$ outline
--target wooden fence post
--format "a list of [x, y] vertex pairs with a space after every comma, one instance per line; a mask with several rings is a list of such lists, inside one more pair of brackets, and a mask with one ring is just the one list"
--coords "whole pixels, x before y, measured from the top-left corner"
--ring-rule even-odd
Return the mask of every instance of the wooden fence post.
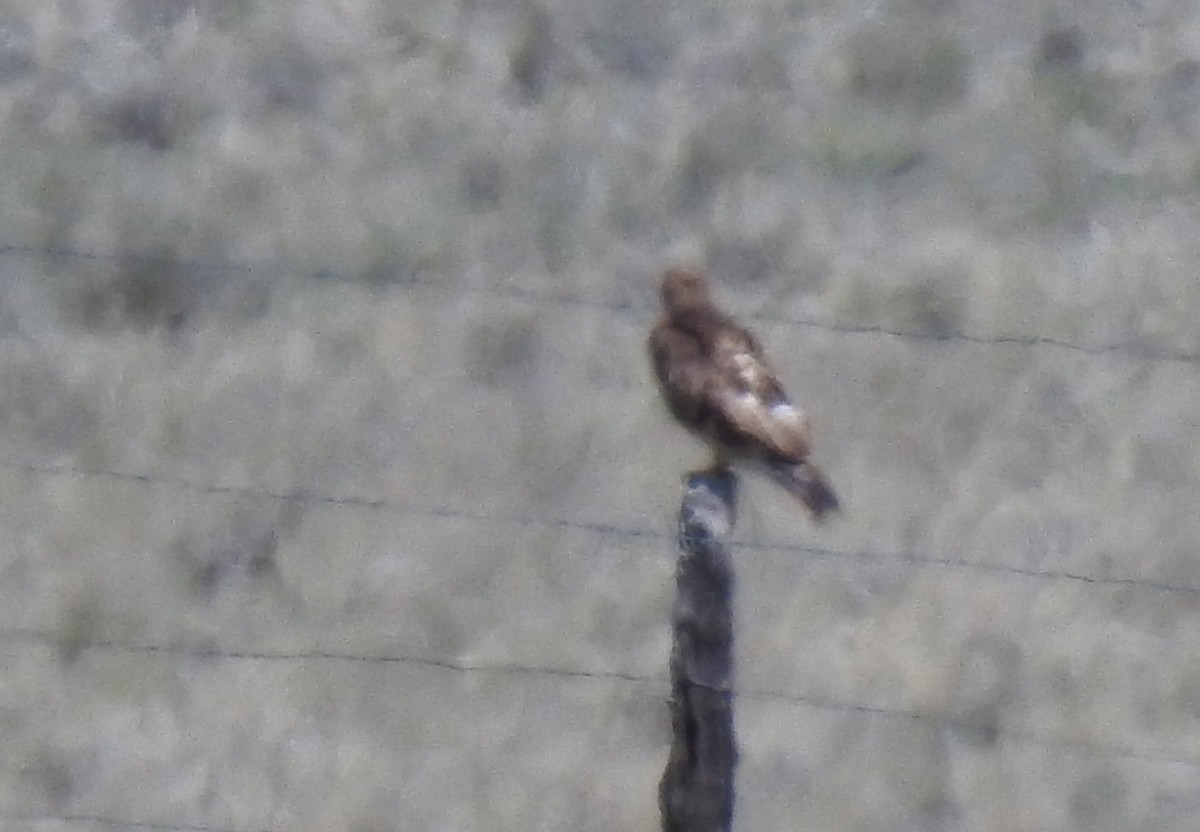
[[673, 646], [670, 660], [672, 744], [659, 792], [663, 832], [730, 832], [734, 803], [734, 777], [737, 755], [733, 726], [733, 572], [727, 546], [736, 516], [736, 477], [728, 470], [696, 472], [685, 480], [678, 539], [680, 550], [676, 573], [676, 595], [672, 612]]

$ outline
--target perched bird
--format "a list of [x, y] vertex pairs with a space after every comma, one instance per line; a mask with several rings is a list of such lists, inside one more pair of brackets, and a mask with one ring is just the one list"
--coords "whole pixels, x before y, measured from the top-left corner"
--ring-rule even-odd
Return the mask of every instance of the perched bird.
[[680, 267], [665, 271], [660, 290], [663, 313], [649, 335], [649, 348], [656, 376], [670, 412], [682, 425], [705, 440], [715, 452], [714, 467], [726, 467], [733, 462], [749, 463], [765, 471], [774, 481], [800, 500], [818, 521], [839, 507], [838, 499], [822, 472], [807, 459], [811, 445], [807, 416], [789, 401], [755, 337], [714, 306], [704, 274]]

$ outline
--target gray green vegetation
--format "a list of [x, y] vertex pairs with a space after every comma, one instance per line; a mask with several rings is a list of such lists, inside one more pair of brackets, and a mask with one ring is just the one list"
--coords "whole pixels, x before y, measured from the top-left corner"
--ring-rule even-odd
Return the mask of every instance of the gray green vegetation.
[[[846, 502], [845, 516], [817, 530], [765, 482], [743, 484], [738, 536], [737, 648], [741, 750], [736, 828], [853, 831], [1194, 830], [1200, 811], [1200, 586], [1196, 355], [1200, 353], [1200, 6], [1167, 0], [1120, 4], [822, 0], [539, 2], [532, 0], [8, 0], [0, 5], [0, 509], [7, 535], [0, 561], [0, 827], [89, 830], [83, 816], [219, 830], [646, 830], [657, 826], [656, 786], [666, 760], [668, 626], [680, 475], [705, 455], [664, 416], [642, 354], [660, 269], [679, 258], [707, 265], [722, 300], [755, 328], [815, 425], [817, 456]], [[583, 674], [448, 670], [448, 666], [578, 671]], [[428, 658], [435, 664], [361, 661], [331, 656]]]

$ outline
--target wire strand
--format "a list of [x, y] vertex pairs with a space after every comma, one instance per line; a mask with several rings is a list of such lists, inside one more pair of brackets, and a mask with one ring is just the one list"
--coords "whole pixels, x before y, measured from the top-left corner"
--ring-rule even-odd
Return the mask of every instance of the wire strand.
[[[307, 662], [336, 662], [386, 666], [406, 665], [467, 675], [486, 674], [567, 679], [586, 681], [618, 681], [658, 690], [665, 696], [669, 694], [669, 680], [657, 676], [612, 670], [588, 670], [511, 662], [475, 663], [452, 659], [414, 655], [371, 655], [321, 649], [299, 651], [229, 650], [203, 645], [140, 643], [104, 639], [87, 642], [72, 649], [125, 654], [163, 655], [210, 661], [269, 663]], [[970, 721], [948, 714], [849, 701], [830, 696], [734, 686], [724, 688], [692, 683], [729, 693], [737, 698], [773, 701], [806, 706], [817, 710], [868, 715], [932, 723], [951, 730], [974, 730]], [[1200, 759], [1174, 753], [1117, 743], [1102, 743], [1070, 739], [1049, 739], [1018, 730], [998, 730], [995, 736], [1023, 745], [1102, 757], [1115, 757], [1182, 765], [1200, 770]], [[33, 643], [49, 647], [60, 645], [64, 640], [52, 632], [22, 629], [0, 630], [0, 643]]]
[[[0, 814], [0, 821], [26, 823], [55, 823], [97, 826], [107, 828], [120, 828], [140, 830], [152, 830], [156, 832], [252, 832], [248, 830], [219, 826], [118, 819], [97, 814], [83, 813], [64, 814], [45, 812], [26, 812], [24, 813]], [[253, 832], [265, 832], [264, 828]]]
[[[525, 515], [488, 514], [450, 507], [407, 503], [357, 495], [337, 496], [302, 490], [285, 492], [250, 486], [210, 484], [182, 478], [143, 473], [84, 469], [68, 465], [41, 465], [29, 462], [0, 459], [0, 469], [38, 475], [109, 479], [206, 494], [232, 495], [274, 501], [325, 505], [385, 512], [404, 517], [448, 518], [474, 522], [579, 531], [626, 539], [648, 539], [675, 542], [674, 534], [607, 523]], [[985, 573], [1034, 580], [1073, 582], [1103, 587], [1124, 587], [1164, 593], [1200, 596], [1200, 588], [1171, 582], [1125, 577], [1103, 577], [1055, 569], [1031, 570], [1009, 565], [972, 562], [961, 558], [911, 552], [880, 552], [863, 549], [849, 550], [735, 539], [734, 545], [751, 550], [791, 553], [827, 559], [849, 559], [871, 563], [902, 562], [921, 568], [932, 568]]]
[[[813, 329], [834, 333], [886, 337], [920, 343], [956, 343], [991, 346], [1012, 346], [1030, 348], [1049, 348], [1083, 353], [1094, 356], [1113, 356], [1153, 363], [1200, 363], [1200, 353], [1173, 347], [1130, 343], [1083, 343], [1048, 336], [1007, 334], [987, 335], [954, 330], [939, 332], [897, 329], [881, 325], [847, 324], [813, 318], [798, 318], [766, 313], [749, 313], [746, 320]], [[328, 270], [307, 270], [275, 264], [244, 264], [208, 262], [176, 258], [150, 253], [107, 253], [10, 243], [0, 245], [0, 256], [120, 263], [165, 263], [198, 271], [284, 277], [359, 284], [363, 278]], [[640, 312], [635, 305], [625, 301], [557, 293], [511, 286], [485, 287], [454, 286], [454, 291], [524, 300], [540, 304], [600, 308], [617, 313]], [[441, 287], [443, 283], [422, 275], [407, 275], [395, 285]]]

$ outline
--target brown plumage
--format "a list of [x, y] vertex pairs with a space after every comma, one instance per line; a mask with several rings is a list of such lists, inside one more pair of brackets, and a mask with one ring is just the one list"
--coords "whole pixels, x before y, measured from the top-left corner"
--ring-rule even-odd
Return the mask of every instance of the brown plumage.
[[821, 471], [807, 459], [810, 448], [809, 425], [803, 411], [791, 404], [756, 339], [715, 307], [710, 296], [706, 278], [697, 271], [675, 267], [664, 274], [661, 287], [663, 313], [650, 334], [649, 348], [661, 391], [673, 416], [684, 426], [707, 441], [714, 450], [718, 467], [734, 461], [749, 461], [763, 468], [774, 480], [804, 504], [818, 520], [839, 507], [838, 500]]

